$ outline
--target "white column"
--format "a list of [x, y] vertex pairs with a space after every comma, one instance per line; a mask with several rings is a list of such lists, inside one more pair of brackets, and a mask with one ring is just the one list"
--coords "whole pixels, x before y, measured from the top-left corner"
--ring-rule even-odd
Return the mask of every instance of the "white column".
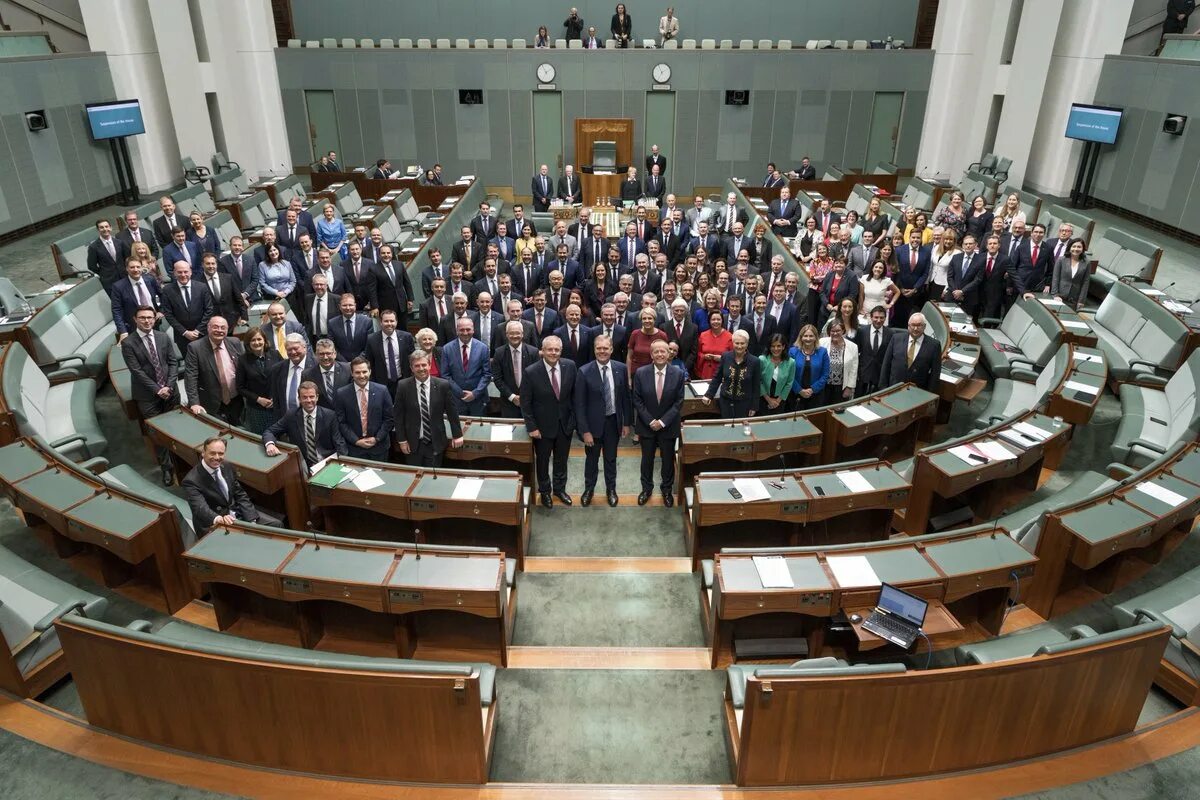
[[179, 152], [165, 82], [160, 63], [147, 0], [81, 0], [80, 7], [92, 50], [106, 52], [117, 99], [140, 99], [146, 130], [146, 135], [130, 137], [128, 141], [136, 179], [140, 190], [148, 194], [180, 183]]
[[[175, 128], [175, 134], [181, 155], [191, 157], [198, 166], [208, 167], [215, 147], [205, 94], [208, 89], [208, 68], [199, 61], [187, 0], [149, 0], [149, 9], [155, 38], [158, 44], [159, 69], [164, 78]], [[240, 24], [240, 2], [237, 13], [231, 13], [227, 23], [234, 27]]]

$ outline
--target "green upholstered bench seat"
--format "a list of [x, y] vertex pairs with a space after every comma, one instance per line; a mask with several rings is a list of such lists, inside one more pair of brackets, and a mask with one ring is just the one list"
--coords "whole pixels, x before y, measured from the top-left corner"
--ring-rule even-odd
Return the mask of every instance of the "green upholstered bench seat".
[[[1071, 367], [1071, 346], [1062, 344], [1045, 365], [1041, 367], [1032, 383], [1014, 378], [1021, 377], [1033, 377], [1035, 373], [1010, 365], [1009, 373], [1013, 378], [997, 378], [987, 405], [974, 421], [975, 427], [987, 427], [999, 421], [1033, 409], [1043, 409], [1054, 389], [1059, 386]], [[984, 347], [984, 353], [995, 348]], [[981, 336], [988, 331], [980, 330]]]
[[1156, 459], [1177, 442], [1192, 439], [1200, 428], [1200, 412], [1196, 400], [1197, 387], [1200, 383], [1200, 349], [1193, 352], [1181, 368], [1175, 371], [1163, 388], [1129, 385], [1121, 385], [1119, 393], [1122, 415], [1111, 449], [1113, 460], [1135, 466], [1141, 466]]
[[1048, 308], [1038, 301], [1021, 299], [1017, 301], [1004, 317], [997, 329], [979, 329], [979, 340], [982, 358], [987, 369], [997, 378], [1013, 377], [1013, 365], [1023, 365], [1028, 371], [1035, 373], [1049, 362], [1062, 343], [1064, 332], [1062, 325]]
[[1122, 278], [1128, 276], [1147, 282], [1153, 281], [1162, 249], [1159, 245], [1116, 228], [1109, 228], [1090, 248], [1092, 258], [1097, 261], [1097, 267], [1091, 278], [1090, 286], [1105, 295]]
[[1091, 322], [1092, 330], [1097, 334], [1099, 348], [1104, 351], [1112, 378], [1119, 382], [1154, 380], [1165, 381], [1180, 364], [1189, 329], [1181, 320], [1163, 306], [1130, 286], [1116, 283], [1104, 299]]
[[50, 302], [31, 319], [28, 326], [32, 344], [32, 355], [39, 365], [46, 369], [60, 369], [85, 377], [99, 377], [106, 374], [109, 351], [115, 340], [111, 301], [98, 279], [93, 278], [79, 283]]
[[90, 226], [86, 228], [52, 243], [52, 251], [58, 251], [58, 270], [60, 277], [69, 277], [75, 273], [90, 274], [87, 263], [87, 251], [89, 246], [97, 237], [97, 232], [94, 227]]
[[55, 577], [28, 563], [5, 548], [0, 547], [0, 636], [10, 650], [24, 642], [28, 642], [14, 657], [22, 675], [26, 675], [62, 649], [52, 621], [73, 609], [81, 609], [86, 616], [100, 618], [107, 607], [107, 600], [89, 593]]
[[1200, 679], [1200, 660], [1181, 646], [1181, 641], [1186, 640], [1193, 644], [1200, 642], [1200, 567], [1197, 567], [1154, 589], [1114, 606], [1113, 611], [1119, 625], [1128, 626], [1147, 621], [1162, 622], [1172, 627], [1172, 636], [1165, 653], [1165, 659], [1196, 681]]
[[81, 460], [101, 455], [107, 450], [107, 439], [98, 422], [95, 411], [97, 386], [95, 379], [85, 378], [51, 385], [47, 377], [20, 344], [8, 345], [4, 361], [3, 374], [0, 378], [6, 403], [16, 418], [18, 428], [22, 435], [39, 436], [60, 452], [80, 455]]
[[986, 664], [1041, 655], [1054, 655], [1136, 636], [1164, 627], [1160, 622], [1148, 622], [1102, 634], [1085, 625], [1075, 626], [1065, 633], [1047, 625], [1028, 631], [998, 637], [984, 641], [960, 646], [954, 652], [959, 665]]
[[727, 668], [728, 696], [735, 710], [744, 708], [747, 679], [752, 675], [761, 679], [783, 679], [801, 677], [820, 678], [903, 673], [907, 671], [905, 664], [874, 664], [850, 665], [846, 662], [832, 657], [825, 657], [794, 662], [789, 665], [731, 665]]

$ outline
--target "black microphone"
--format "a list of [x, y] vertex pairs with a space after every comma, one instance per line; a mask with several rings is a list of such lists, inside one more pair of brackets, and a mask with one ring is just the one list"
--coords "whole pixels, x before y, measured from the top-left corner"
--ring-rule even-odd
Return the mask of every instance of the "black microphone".
[[419, 527], [414, 527], [414, 534], [415, 558], [418, 562], [421, 558], [420, 545], [421, 532]]
[[310, 526], [310, 532], [312, 536], [312, 540], [314, 545], [314, 549], [319, 551], [320, 547], [320, 543], [317, 531], [315, 527]]

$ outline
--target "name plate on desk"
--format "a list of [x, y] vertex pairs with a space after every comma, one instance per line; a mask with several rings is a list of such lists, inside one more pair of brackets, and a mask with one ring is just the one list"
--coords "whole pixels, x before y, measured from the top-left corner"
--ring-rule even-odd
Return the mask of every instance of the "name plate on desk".
[[749, 454], [752, 450], [752, 444], [739, 444], [735, 445], [730, 445], [729, 449], [729, 453], [734, 454]]
[[416, 591], [410, 591], [394, 589], [389, 589], [389, 598], [392, 602], [412, 604], [423, 604], [423, 593]]
[[794, 502], [790, 503], [781, 503], [781, 513], [785, 515], [802, 515], [807, 513], [808, 507], [808, 502]]
[[436, 502], [412, 499], [410, 505], [413, 511], [432, 512], [436, 510], [437, 506]]
[[281, 580], [282, 588], [286, 591], [304, 593], [308, 593], [312, 591], [312, 587], [310, 581], [302, 579], [289, 577], [283, 577]]
[[212, 566], [206, 563], [189, 560], [188, 565], [190, 572], [202, 575], [210, 575], [214, 572]]
[[466, 452], [480, 453], [487, 452], [484, 443], [472, 442], [464, 442], [461, 449]]

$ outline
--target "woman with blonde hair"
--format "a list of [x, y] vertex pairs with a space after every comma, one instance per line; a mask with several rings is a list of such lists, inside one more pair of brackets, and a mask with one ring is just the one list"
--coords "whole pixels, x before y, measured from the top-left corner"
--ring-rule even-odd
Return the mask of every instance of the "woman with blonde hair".
[[789, 349], [789, 354], [796, 364], [793, 386], [793, 393], [796, 397], [795, 408], [801, 410], [817, 407], [821, 405], [824, 388], [828, 379], [830, 366], [828, 352], [819, 345], [819, 336], [816, 326], [807, 323], [801, 328], [793, 346]]
[[1004, 204], [995, 212], [995, 218], [1003, 220], [1005, 232], [1009, 231], [1013, 222], [1019, 218], [1022, 222], [1026, 221], [1026, 217], [1023, 211], [1021, 211], [1019, 197], [1017, 193], [1013, 192], [1006, 197]]

